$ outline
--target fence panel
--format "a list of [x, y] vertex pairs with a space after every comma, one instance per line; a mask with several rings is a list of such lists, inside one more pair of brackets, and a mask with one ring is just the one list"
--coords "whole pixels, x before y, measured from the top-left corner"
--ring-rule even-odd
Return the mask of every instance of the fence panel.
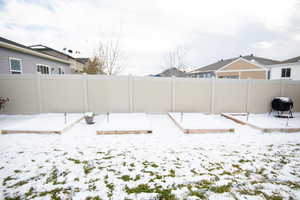
[[270, 105], [273, 98], [281, 95], [281, 81], [279, 80], [253, 80], [255, 81], [251, 81], [249, 101], [249, 112], [256, 113], [262, 113], [269, 112], [271, 107]]
[[7, 97], [10, 99], [3, 112], [11, 114], [18, 114], [37, 113], [39, 112], [38, 103], [37, 92], [35, 75], [16, 75], [12, 76], [2, 75], [0, 77], [0, 96]]
[[77, 75], [63, 75], [65, 76], [57, 75], [41, 75], [40, 82], [41, 102], [41, 106], [42, 112], [84, 112], [84, 92], [83, 87], [82, 77]]
[[286, 96], [292, 98], [292, 99], [294, 103], [293, 111], [300, 111], [300, 81], [297, 81], [285, 80], [283, 81], [282, 82], [282, 96]]
[[199, 79], [193, 78], [195, 79], [185, 78], [176, 78], [174, 82], [175, 91], [174, 89], [175, 96], [174, 94], [175, 102], [175, 111], [178, 112], [210, 112], [211, 108], [211, 79]]
[[227, 112], [244, 112], [246, 111], [247, 101], [247, 80], [222, 79], [217, 79], [215, 80], [214, 99], [214, 113]]
[[88, 100], [88, 107], [89, 111], [98, 112], [130, 112], [129, 103], [129, 84], [128, 77], [122, 76], [116, 76], [112, 77], [106, 76], [94, 76], [90, 75], [92, 76], [88, 76], [87, 90]]
[[172, 110], [172, 88], [171, 86], [172, 82], [172, 78], [162, 78], [142, 77], [133, 77], [133, 112], [168, 112]]

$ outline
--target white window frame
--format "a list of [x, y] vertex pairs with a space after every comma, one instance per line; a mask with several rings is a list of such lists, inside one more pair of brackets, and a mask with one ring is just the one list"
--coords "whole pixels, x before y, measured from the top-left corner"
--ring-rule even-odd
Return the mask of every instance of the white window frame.
[[[282, 67], [280, 71], [281, 76], [280, 74], [281, 78], [282, 79], [290, 79], [292, 75], [292, 68], [290, 67]], [[286, 76], [282, 76], [282, 71], [284, 70], [288, 70], [289, 68], [290, 72], [290, 76]], [[288, 74], [286, 73], [284, 73], [284, 75]]]
[[[9, 60], [10, 72], [12, 75], [12, 72], [20, 72], [21, 75], [23, 73], [22, 66], [22, 59], [17, 58], [13, 57], [9, 57]], [[12, 60], [16, 60], [20, 61], [20, 70], [12, 70], [11, 61]]]
[[[36, 71], [39, 72], [37, 70], [38, 66], [44, 66], [48, 68], [48, 73], [49, 71], [48, 75], [51, 74], [51, 67], [49, 65], [41, 64], [36, 64]], [[38, 72], [42, 74], [44, 73]], [[47, 75], [47, 74], [46, 73], [46, 75]]]

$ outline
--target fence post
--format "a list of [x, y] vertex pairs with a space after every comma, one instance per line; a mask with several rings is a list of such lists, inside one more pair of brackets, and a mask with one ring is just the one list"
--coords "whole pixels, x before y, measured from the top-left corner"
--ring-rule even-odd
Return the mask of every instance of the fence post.
[[250, 78], [248, 78], [247, 83], [247, 87], [246, 102], [246, 112], [248, 113], [250, 109], [250, 99], [251, 85], [252, 82]]
[[211, 77], [211, 114], [214, 114], [215, 110], [215, 80], [217, 80], [213, 77], [212, 79]]
[[89, 110], [88, 95], [88, 80], [87, 75], [85, 72], [82, 77], [83, 85], [83, 91], [84, 95], [83, 93], [84, 99], [84, 112], [88, 112]]
[[42, 101], [41, 88], [41, 82], [40, 78], [41, 79], [39, 71], [38, 73], [37, 71], [35, 76], [36, 82], [36, 87], [37, 85], [36, 89], [37, 95], [38, 111], [40, 113], [42, 113], [43, 109]]
[[133, 79], [132, 75], [129, 75], [128, 78], [128, 94], [129, 108], [129, 112], [133, 112]]
[[172, 76], [171, 83], [171, 111], [174, 112], [175, 112], [176, 108], [175, 107], [175, 91], [176, 93], [175, 88], [175, 76]]

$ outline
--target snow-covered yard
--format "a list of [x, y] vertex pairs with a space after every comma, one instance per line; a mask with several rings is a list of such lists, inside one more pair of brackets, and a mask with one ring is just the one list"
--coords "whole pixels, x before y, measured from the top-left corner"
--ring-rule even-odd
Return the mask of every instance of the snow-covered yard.
[[148, 114], [154, 134], [140, 135], [96, 135], [96, 131], [99, 124], [87, 125], [82, 121], [62, 135], [42, 135], [22, 134], [0, 135], [0, 176], [1, 182], [0, 199], [153, 199], [300, 199], [300, 133], [269, 133], [265, 134], [249, 127], [236, 124], [228, 120], [235, 129], [235, 133], [199, 134], [194, 135], [184, 134], [179, 130], [167, 115], [157, 114]]

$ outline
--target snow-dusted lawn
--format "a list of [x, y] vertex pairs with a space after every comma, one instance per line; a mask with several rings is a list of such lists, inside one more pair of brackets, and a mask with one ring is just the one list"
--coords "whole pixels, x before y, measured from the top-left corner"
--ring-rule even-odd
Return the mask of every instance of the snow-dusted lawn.
[[18, 131], [22, 130], [23, 131], [60, 131], [66, 127], [73, 123], [77, 120], [83, 117], [83, 114], [76, 113], [68, 113], [66, 117], [66, 124], [65, 121], [65, 117], [63, 113], [49, 113], [47, 114], [24, 115], [0, 115], [0, 130], [9, 130], [14, 131], [14, 130]]
[[105, 114], [100, 114], [96, 116], [94, 121], [96, 122], [97, 130], [100, 131], [125, 131], [146, 130], [151, 130], [151, 127], [149, 117], [144, 113], [110, 113], [109, 115]]
[[0, 135], [0, 177], [1, 181], [0, 194], [0, 199], [19, 197], [23, 199], [149, 199], [274, 199], [300, 199], [300, 133], [271, 133], [265, 134], [245, 126], [238, 125], [228, 120], [235, 128], [235, 133], [186, 135], [182, 133], [174, 124], [167, 115], [154, 115], [148, 115], [153, 129], [153, 134], [145, 135], [95, 135], [99, 123], [87, 126], [83, 120], [63, 135], [42, 135], [22, 134]]
[[[293, 113], [294, 118], [288, 118], [290, 119], [284, 118], [280, 118], [275, 116], [275, 112], [270, 115], [267, 113], [263, 114], [249, 114], [248, 118], [248, 122], [247, 120], [247, 116], [241, 116], [239, 115], [234, 117], [239, 119], [245, 122], [247, 122], [262, 128], [300, 128], [300, 113]], [[287, 122], [288, 119], [288, 124]]]

